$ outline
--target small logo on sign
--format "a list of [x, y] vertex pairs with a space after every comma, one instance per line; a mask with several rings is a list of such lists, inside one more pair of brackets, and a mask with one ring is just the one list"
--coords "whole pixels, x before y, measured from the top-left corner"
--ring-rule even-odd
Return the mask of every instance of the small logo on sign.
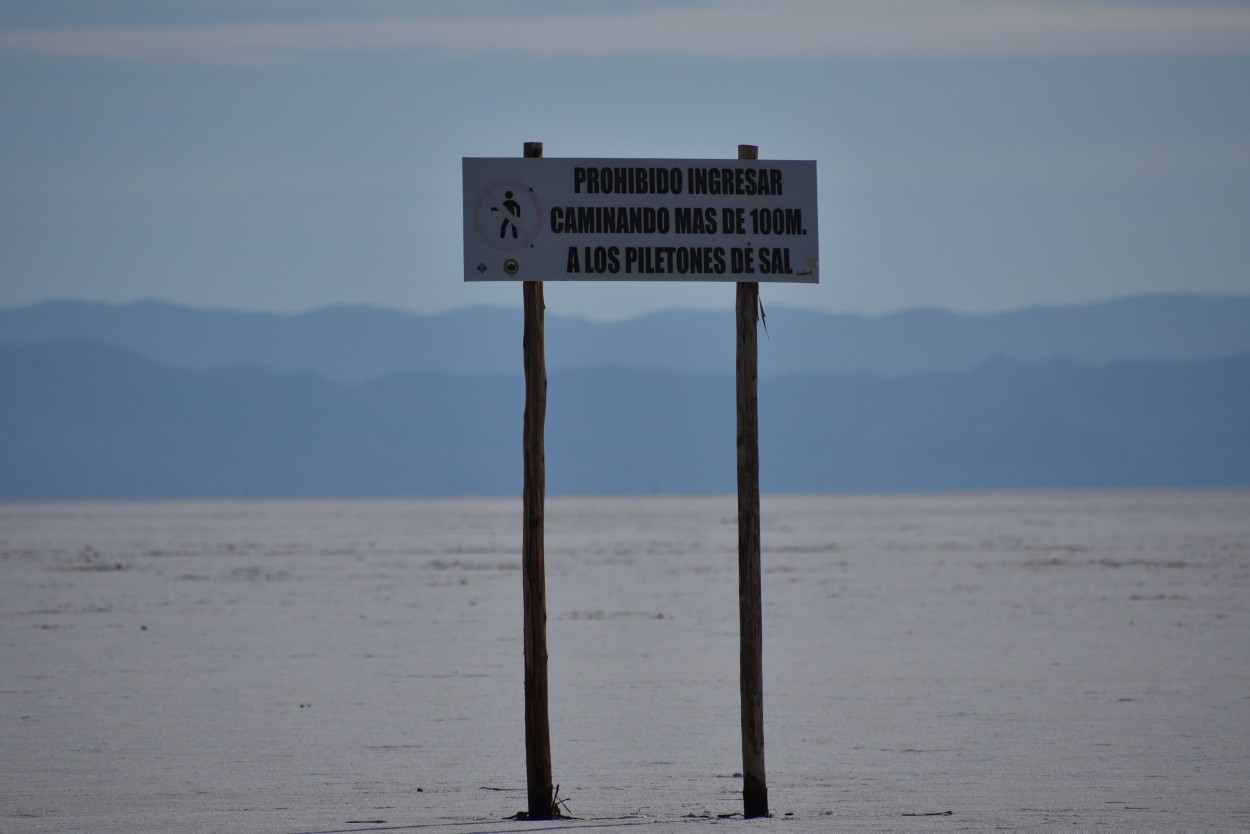
[[520, 265], [518, 261], [514, 259], [509, 259], [504, 262], [503, 267], [505, 273], [510, 276], [519, 273]]
[[477, 265], [476, 269], [480, 274], [484, 274], [489, 268], [484, 262]]

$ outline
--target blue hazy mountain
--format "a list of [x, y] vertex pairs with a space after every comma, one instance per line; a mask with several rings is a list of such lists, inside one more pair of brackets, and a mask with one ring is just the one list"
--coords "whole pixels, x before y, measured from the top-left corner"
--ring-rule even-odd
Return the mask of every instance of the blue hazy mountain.
[[[463, 375], [418, 370], [349, 384], [308, 372], [281, 372], [244, 365], [199, 370], [170, 366], [102, 342], [57, 341], [0, 346], [0, 498], [264, 496], [515, 495], [520, 491], [523, 384], [519, 374]], [[1065, 359], [1023, 361], [998, 357], [957, 372], [776, 374], [761, 381], [761, 479], [765, 492], [888, 491], [1053, 487], [1250, 487], [1250, 352], [1211, 359], [1118, 361], [1100, 365]], [[728, 493], [735, 491], [734, 374], [604, 367], [550, 371], [547, 429], [548, 491], [553, 494]]]
[[[249, 313], [181, 307], [155, 302], [115, 305], [64, 301], [0, 310], [0, 343], [90, 340], [113, 345], [173, 367], [205, 369], [241, 364], [277, 371], [311, 371], [333, 380], [353, 383], [404, 371], [482, 374], [519, 372], [522, 317], [518, 308], [474, 308], [438, 315], [423, 315], [369, 307], [333, 307], [302, 314]], [[764, 375], [861, 371], [890, 374], [969, 369], [995, 356], [1027, 361], [1064, 357], [1093, 364], [1122, 359], [1194, 359], [1250, 351], [1250, 297], [1142, 296], [1077, 307], [1041, 307], [987, 315], [963, 315], [926, 308], [878, 316], [833, 314], [767, 306], [767, 333], [761, 332], [760, 371]], [[667, 311], [614, 323], [598, 323], [547, 311], [547, 361], [552, 370], [614, 366], [702, 373], [733, 371], [734, 320], [731, 312]]]

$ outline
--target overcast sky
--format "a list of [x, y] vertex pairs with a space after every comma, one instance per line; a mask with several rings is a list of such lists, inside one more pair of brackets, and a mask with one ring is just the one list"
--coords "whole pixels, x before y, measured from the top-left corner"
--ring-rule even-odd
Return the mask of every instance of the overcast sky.
[[[526, 140], [543, 141], [548, 157], [734, 158], [738, 143], [758, 144], [761, 158], [817, 160], [819, 176], [821, 285], [765, 285], [764, 301], [870, 314], [923, 305], [978, 312], [1160, 292], [1250, 293], [1250, 3], [1197, 0], [893, 0], [402, 2], [383, 0], [5, 0], [0, 3], [0, 307], [58, 298], [122, 301], [155, 298], [201, 306], [293, 312], [338, 303], [366, 303], [432, 312], [486, 303], [520, 305], [520, 286], [462, 283], [461, 156], [518, 156]], [[610, 320], [660, 308], [730, 308], [735, 294], [727, 284], [547, 284], [548, 310]]]

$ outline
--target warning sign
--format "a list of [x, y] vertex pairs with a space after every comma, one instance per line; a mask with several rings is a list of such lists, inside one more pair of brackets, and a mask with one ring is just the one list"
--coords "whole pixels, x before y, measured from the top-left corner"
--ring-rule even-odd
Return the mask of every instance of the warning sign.
[[816, 165], [815, 161], [508, 158], [464, 158], [463, 169], [465, 280], [694, 281], [819, 282]]

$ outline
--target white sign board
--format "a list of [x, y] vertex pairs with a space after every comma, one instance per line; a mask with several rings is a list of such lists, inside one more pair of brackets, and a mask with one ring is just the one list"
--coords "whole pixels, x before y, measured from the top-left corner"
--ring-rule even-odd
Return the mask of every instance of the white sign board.
[[698, 281], [818, 283], [817, 164], [813, 161], [518, 158], [464, 158], [463, 163], [465, 281]]

